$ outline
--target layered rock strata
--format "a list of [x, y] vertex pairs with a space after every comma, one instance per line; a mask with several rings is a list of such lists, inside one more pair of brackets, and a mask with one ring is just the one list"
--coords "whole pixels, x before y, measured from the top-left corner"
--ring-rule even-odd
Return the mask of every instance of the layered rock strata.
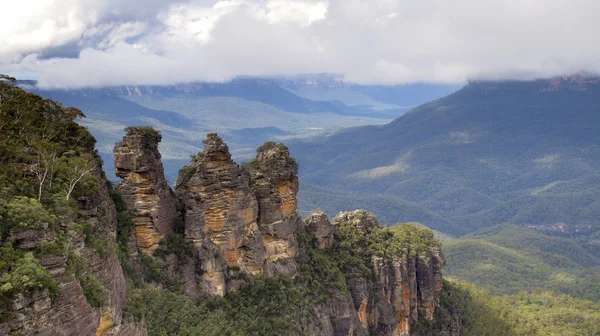
[[[111, 247], [101, 255], [93, 247], [86, 245], [86, 235], [78, 232], [70, 239], [67, 250], [42, 256], [40, 262], [51, 274], [59, 289], [56, 297], [52, 300], [47, 291], [39, 293], [32, 297], [21, 296], [14, 301], [9, 309], [12, 318], [7, 323], [0, 323], [0, 335], [72, 336], [87, 335], [125, 335], [146, 336], [146, 330], [143, 324], [124, 323], [122, 318], [127, 288], [123, 271], [115, 250]], [[107, 190], [105, 176], [98, 165], [94, 173], [99, 182], [99, 190], [91, 196], [78, 198], [79, 212], [60, 218], [60, 227], [66, 227], [75, 222], [86, 222], [90, 224], [94, 235], [105, 241], [108, 245], [114, 247], [116, 224], [116, 212]], [[91, 306], [84, 295], [82, 285], [67, 264], [69, 257], [81, 257], [86, 265], [84, 272], [97, 278], [104, 288], [103, 296], [104, 304], [100, 309]], [[38, 244], [55, 242], [56, 234], [51, 229], [47, 228], [36, 232], [32, 231], [18, 241], [16, 247], [29, 251], [38, 248]]]
[[117, 187], [131, 214], [135, 227], [135, 236], [137, 244], [141, 251], [150, 253], [156, 249], [160, 240], [164, 237], [173, 233], [173, 227], [176, 214], [176, 200], [164, 176], [164, 172], [160, 154], [158, 150], [158, 144], [161, 140], [161, 134], [148, 127], [130, 127], [120, 143], [116, 144], [114, 150], [115, 174], [124, 181]]
[[288, 148], [282, 144], [276, 144], [272, 142], [268, 142], [257, 149], [257, 157], [245, 166], [251, 174], [251, 186], [259, 206], [258, 222], [265, 248], [265, 274], [270, 275], [292, 275], [296, 273], [296, 266], [292, 258], [297, 254], [298, 247], [295, 233], [302, 220], [297, 213], [297, 195], [299, 188], [297, 162], [291, 157]]
[[334, 241], [334, 237], [335, 227], [329, 220], [326, 214], [320, 210], [316, 210], [308, 216], [305, 222], [306, 229], [314, 235], [316, 240], [316, 247], [320, 249], [327, 249], [333, 246]]
[[209, 133], [204, 143], [204, 151], [198, 154], [190, 164], [183, 169], [175, 190], [185, 206], [185, 235], [187, 240], [193, 242], [196, 249], [195, 256], [202, 272], [202, 287], [210, 295], [224, 295], [228, 289], [235, 289], [235, 284], [227, 281], [228, 271], [239, 272], [250, 275], [293, 275], [296, 271], [293, 260], [297, 246], [295, 231], [300, 220], [296, 212], [296, 194], [298, 189], [297, 166], [287, 152], [277, 151], [277, 160], [270, 169], [262, 169], [262, 164], [271, 163], [272, 157], [259, 151], [257, 158], [253, 162], [256, 168], [242, 168], [233, 161], [227, 145], [214, 133]]
[[[375, 330], [377, 335], [394, 336], [411, 336], [411, 328], [419, 320], [419, 314], [432, 321], [436, 309], [439, 305], [439, 294], [442, 288], [442, 279], [441, 270], [445, 262], [443, 255], [439, 246], [435, 245], [428, 248], [426, 253], [413, 256], [407, 249], [401, 254], [386, 258], [372, 255], [370, 268], [374, 277], [347, 275], [346, 282], [353, 301], [356, 314], [364, 330]], [[317, 247], [323, 249], [327, 249], [339, 243], [333, 239], [334, 233], [341, 222], [351, 223], [364, 234], [374, 227], [378, 225], [377, 218], [372, 214], [363, 210], [341, 213], [330, 222], [322, 212], [318, 211], [309, 215], [305, 223], [307, 229], [314, 234]], [[329, 335], [341, 335], [339, 332]], [[348, 320], [351, 326], [353, 320]]]

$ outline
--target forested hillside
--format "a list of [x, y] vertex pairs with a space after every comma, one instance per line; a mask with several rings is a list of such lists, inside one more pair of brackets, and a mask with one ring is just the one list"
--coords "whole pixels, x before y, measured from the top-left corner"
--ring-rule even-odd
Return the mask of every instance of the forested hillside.
[[[290, 143], [290, 148], [301, 164], [301, 179], [306, 183], [334, 191], [326, 205], [326, 211], [339, 211], [350, 196], [388, 208], [403, 204], [399, 216], [389, 221], [420, 221], [446, 233], [465, 234], [483, 227], [503, 223], [550, 225], [563, 221], [569, 225], [598, 226], [600, 178], [597, 168], [600, 164], [600, 79], [574, 76], [561, 78], [523, 82], [473, 82], [451, 95], [420, 106], [414, 109], [387, 125], [347, 129], [329, 137]], [[312, 187], [300, 193], [301, 205], [310, 204], [313, 195], [319, 192]]]

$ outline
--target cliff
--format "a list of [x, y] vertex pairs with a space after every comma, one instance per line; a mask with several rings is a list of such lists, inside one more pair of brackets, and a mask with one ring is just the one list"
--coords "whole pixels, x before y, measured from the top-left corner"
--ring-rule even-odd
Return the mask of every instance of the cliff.
[[416, 323], [434, 318], [439, 305], [443, 258], [430, 230], [408, 225], [386, 228], [378, 225], [376, 217], [365, 211], [342, 213], [331, 222], [324, 213], [314, 212], [304, 224], [297, 213], [298, 166], [285, 145], [268, 142], [257, 149], [256, 157], [241, 167], [233, 161], [227, 145], [214, 133], [208, 134], [204, 150], [182, 169], [173, 192], [165, 179], [158, 146], [162, 136], [150, 127], [130, 127], [115, 148], [115, 169], [122, 182], [114, 189], [101, 171], [102, 162], [94, 149], [95, 141], [87, 131], [73, 121], [83, 114], [0, 82], [1, 97], [9, 97], [0, 104], [0, 150], [0, 240], [0, 335], [138, 335], [181, 334], [214, 335], [228, 334], [293, 335], [412, 335]]
[[146, 335], [143, 324], [126, 323], [123, 318], [127, 290], [126, 281], [116, 249], [117, 219], [115, 207], [109, 195], [108, 182], [101, 168], [102, 162], [94, 149], [95, 141], [89, 132], [74, 121], [84, 115], [77, 109], [63, 107], [56, 103], [25, 92], [4, 82], [0, 82], [0, 123], [2, 127], [0, 134], [0, 290], [0, 335], [74, 335]]
[[[228, 289], [235, 288], [238, 284], [228, 281], [228, 271], [254, 276], [263, 274], [272, 275], [291, 275], [295, 272], [292, 259], [295, 254], [295, 231], [300, 219], [296, 213], [297, 166], [279, 168], [292, 170], [292, 174], [276, 168], [266, 175], [239, 167], [231, 158], [227, 145], [214, 133], [210, 133], [205, 141], [205, 148], [190, 164], [183, 169], [175, 190], [185, 206], [185, 238], [193, 243], [196, 252], [195, 257], [202, 272], [202, 286], [208, 294], [224, 295]], [[282, 155], [284, 161], [289, 159], [289, 153], [277, 153]], [[257, 160], [261, 162], [265, 160], [259, 151]]]
[[[307, 230], [314, 234], [316, 246], [320, 249], [329, 249], [334, 258], [339, 258], [340, 267], [345, 275], [347, 287], [352, 299], [358, 321], [364, 330], [374, 331], [378, 335], [408, 336], [412, 334], [413, 327], [421, 318], [432, 320], [439, 305], [439, 295], [442, 288], [441, 270], [445, 262], [440, 246], [429, 230], [406, 224], [400, 224], [390, 228], [379, 226], [377, 219], [373, 214], [363, 210], [341, 213], [330, 222], [324, 213], [318, 211], [310, 214], [305, 223]], [[355, 323], [349, 318], [348, 324]]]
[[131, 213], [135, 228], [135, 236], [138, 247], [143, 251], [148, 253], [156, 249], [160, 240], [164, 237], [173, 233], [173, 226], [176, 213], [176, 201], [164, 176], [164, 172], [158, 147], [161, 137], [160, 133], [149, 127], [129, 127], [121, 142], [117, 143], [114, 150], [115, 174], [124, 180], [117, 188]]

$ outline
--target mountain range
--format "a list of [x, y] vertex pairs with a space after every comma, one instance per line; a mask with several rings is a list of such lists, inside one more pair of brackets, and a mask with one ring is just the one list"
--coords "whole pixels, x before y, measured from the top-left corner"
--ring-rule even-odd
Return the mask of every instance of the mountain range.
[[334, 213], [345, 207], [348, 202], [359, 201], [385, 215], [384, 220], [391, 222], [417, 221], [446, 233], [465, 234], [485, 227], [503, 223], [539, 226], [550, 226], [562, 223], [597, 228], [600, 224], [600, 106], [600, 79], [592, 77], [571, 76], [554, 79], [530, 81], [472, 82], [456, 92], [413, 109], [386, 125], [349, 128], [334, 134], [288, 143], [301, 165], [300, 177], [305, 187], [300, 193], [300, 210], [309, 210], [318, 197], [324, 210]]
[[[176, 124], [186, 127], [194, 118], [164, 109], [152, 109], [110, 92], [60, 91], [61, 95], [81, 97], [88, 115], [127, 105], [132, 111], [108, 111], [115, 123], [161, 119], [161, 133], [150, 126], [126, 127], [126, 135], [113, 146], [114, 170], [122, 183], [108, 182], [93, 137], [83, 125], [93, 125], [80, 110], [19, 90], [10, 79], [0, 82], [0, 233], [0, 334], [39, 335], [226, 335], [534, 336], [594, 336], [600, 333], [599, 289], [600, 231], [597, 223], [598, 109], [598, 78], [568, 77], [530, 82], [473, 82], [452, 95], [421, 105], [386, 125], [353, 128], [292, 142], [292, 149], [270, 141], [256, 148], [254, 159], [239, 166], [228, 146], [216, 133], [207, 134], [202, 149], [180, 168], [160, 157], [178, 154], [158, 146], [164, 135], [173, 136]], [[285, 136], [285, 131], [275, 126], [229, 129], [229, 134], [238, 139]], [[345, 211], [330, 219], [326, 213], [355, 207], [373, 209], [387, 223], [418, 221], [437, 229], [436, 233], [418, 223], [378, 224], [377, 216], [366, 210]], [[163, 171], [178, 171], [177, 183], [171, 189]], [[297, 194], [300, 189], [304, 207], [312, 211], [299, 211]], [[302, 221], [298, 212], [309, 213]], [[298, 162], [303, 172], [299, 182]]]
[[[177, 168], [186, 163], [190, 156], [202, 150], [201, 140], [207, 132], [216, 131], [236, 149], [232, 154], [239, 161], [249, 160], [254, 154], [254, 148], [268, 140], [283, 140], [331, 133], [346, 127], [385, 123], [406, 112], [409, 108], [452, 92], [456, 86], [430, 84], [393, 86], [357, 85], [345, 83], [330, 74], [304, 76], [263, 78], [240, 77], [227, 82], [217, 83], [194, 82], [165, 86], [138, 86], [134, 85], [113, 87], [69, 89], [39, 89], [35, 81], [18, 81], [22, 88], [60, 102], [67, 106], [78, 106], [88, 117], [82, 121], [97, 138], [100, 153], [106, 162], [105, 169], [111, 172], [112, 146], [123, 134], [123, 129], [128, 126], [144, 124], [153, 126], [161, 130], [163, 137], [161, 148], [167, 169], [167, 177], [173, 184], [177, 175]], [[320, 92], [322, 96], [316, 96], [314, 92]]]

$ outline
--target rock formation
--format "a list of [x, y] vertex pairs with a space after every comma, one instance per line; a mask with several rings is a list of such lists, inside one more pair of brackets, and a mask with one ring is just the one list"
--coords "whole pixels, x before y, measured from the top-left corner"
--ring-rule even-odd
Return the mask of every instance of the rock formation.
[[235, 289], [235, 285], [227, 283], [227, 268], [251, 275], [291, 275], [295, 273], [293, 258], [297, 247], [295, 231], [300, 220], [296, 212], [296, 194], [298, 189], [297, 166], [289, 154], [280, 149], [269, 151], [259, 151], [251, 169], [240, 168], [231, 158], [227, 145], [214, 133], [210, 133], [204, 142], [205, 148], [182, 172], [175, 190], [185, 206], [185, 237], [196, 246], [196, 255], [202, 271], [203, 286], [209, 294], [224, 295], [228, 289]]
[[[441, 270], [445, 262], [441, 249], [438, 245], [431, 245], [426, 252], [416, 255], [406, 249], [403, 253], [388, 258], [372, 255], [370, 267], [374, 277], [364, 276], [347, 275], [346, 282], [353, 301], [357, 317], [364, 330], [375, 330], [377, 335], [394, 336], [411, 336], [411, 326], [417, 322], [420, 314], [430, 320], [434, 318], [435, 309], [439, 306], [439, 294], [442, 288], [442, 281]], [[318, 249], [328, 249], [341, 242], [333, 240], [335, 229], [343, 222], [349, 223], [365, 234], [378, 225], [377, 219], [373, 214], [362, 210], [341, 213], [330, 222], [322, 212], [316, 211], [309, 215], [305, 222], [307, 230], [314, 234]], [[351, 318], [346, 320], [348, 330], [353, 323]], [[329, 315], [332, 320], [338, 316]], [[342, 335], [339, 333], [334, 333], [330, 335]]]
[[[90, 196], [78, 198], [79, 209], [77, 213], [60, 218], [60, 227], [67, 227], [74, 222], [88, 222], [91, 226], [91, 233], [77, 233], [71, 238], [68, 251], [47, 254], [41, 257], [40, 264], [46, 268], [60, 287], [56, 298], [52, 299], [46, 290], [32, 297], [21, 296], [11, 304], [9, 312], [15, 318], [6, 323], [0, 323], [0, 335], [76, 336], [83, 335], [126, 335], [143, 336], [147, 334], [143, 324], [124, 323], [122, 318], [127, 288], [123, 271], [115, 250], [111, 249], [101, 253], [86, 243], [86, 234], [94, 235], [110, 244], [114, 240], [116, 227], [116, 212], [106, 187], [106, 179], [98, 165], [94, 173], [99, 182], [99, 190]], [[81, 282], [77, 279], [76, 272], [68, 266], [68, 259], [78, 257], [85, 261], [86, 268], [83, 272], [97, 278], [104, 288], [105, 303], [101, 309], [93, 308], [85, 297]], [[38, 237], [24, 241], [25, 245], [18, 248], [32, 249], [40, 247], [36, 244], [54, 242], [55, 233], [51, 229], [47, 228], [37, 232]], [[32, 245], [32, 241], [39, 242]]]
[[[127, 253], [131, 273], [143, 274], [145, 265], [139, 261], [163, 259], [167, 281], [180, 283], [182, 292], [196, 299], [205, 296], [223, 296], [229, 291], [235, 291], [250, 277], [259, 275], [293, 277], [299, 274], [302, 254], [306, 247], [300, 248], [297, 237], [298, 230], [307, 230], [314, 239], [314, 251], [326, 254], [342, 244], [336, 236], [342, 225], [349, 225], [364, 236], [378, 228], [377, 217], [363, 210], [341, 213], [331, 221], [320, 210], [310, 214], [303, 225], [297, 213], [298, 166], [284, 145], [269, 142], [258, 148], [256, 158], [241, 167], [233, 161], [227, 145], [214, 133], [208, 134], [203, 152], [194, 157], [189, 165], [182, 169], [173, 193], [165, 179], [158, 149], [161, 134], [149, 128], [129, 128], [123, 140], [115, 146], [115, 167], [117, 175], [123, 179], [118, 189], [127, 207], [118, 211], [131, 215], [134, 230], [120, 243]], [[69, 269], [67, 261], [71, 254], [47, 255], [40, 260], [61, 287], [57, 297], [53, 302], [48, 292], [42, 292], [33, 297], [21, 297], [13, 302], [10, 312], [18, 317], [0, 325], [0, 335], [18, 331], [21, 335], [120, 335], [145, 336], [146, 332], [144, 317], [137, 323], [125, 323], [123, 317], [127, 287], [123, 270], [114, 246], [117, 233], [117, 211], [110, 197], [104, 176], [98, 167], [95, 173], [101, 187], [92, 196], [78, 198], [79, 212], [59, 220], [62, 227], [74, 222], [89, 222], [92, 232], [75, 234], [69, 244], [69, 251], [85, 261], [84, 273], [92, 275], [103, 285], [105, 302], [98, 309], [91, 306], [76, 270]], [[442, 281], [440, 272], [445, 260], [436, 244], [423, 253], [411, 253], [408, 247], [392, 256], [371, 255], [368, 274], [363, 271], [343, 275], [347, 285], [334, 290], [312, 307], [313, 313], [304, 328], [311, 336], [363, 336], [372, 331], [381, 336], [409, 336], [421, 315], [432, 320], [438, 305]], [[172, 251], [165, 254], [163, 239], [173, 234], [178, 210], [184, 215], [184, 239], [193, 246], [191, 258], [181, 259]], [[44, 242], [54, 242], [56, 234], [49, 225], [37, 231], [22, 231], [12, 235], [12, 241], [24, 250], [32, 250]], [[109, 246], [108, 250], [99, 250], [87, 242], [86, 235], [101, 237]], [[166, 286], [158, 281], [155, 285]]]
[[[291, 157], [288, 149], [282, 144], [276, 144], [272, 142], [268, 142], [258, 148], [256, 158], [245, 166], [251, 174], [251, 185], [259, 205], [259, 213], [258, 222], [265, 248], [265, 273], [269, 275], [292, 275], [296, 273], [295, 265], [293, 258], [297, 252], [297, 243], [295, 232], [301, 221], [297, 213], [297, 195], [299, 188], [299, 184], [297, 176], [298, 166], [295, 160]], [[283, 260], [287, 261], [284, 266]]]
[[326, 214], [320, 210], [316, 210], [315, 212], [311, 213], [305, 221], [306, 229], [314, 235], [316, 239], [317, 247], [320, 249], [327, 249], [333, 246], [334, 238], [335, 227], [329, 220]]
[[176, 214], [176, 200], [165, 178], [160, 154], [158, 150], [158, 144], [161, 140], [161, 134], [149, 127], [129, 127], [121, 142], [116, 144], [114, 151], [115, 174], [124, 180], [118, 188], [131, 213], [135, 226], [135, 235], [138, 247], [143, 251], [149, 253], [157, 248], [162, 237], [170, 235], [173, 231], [173, 225]]

